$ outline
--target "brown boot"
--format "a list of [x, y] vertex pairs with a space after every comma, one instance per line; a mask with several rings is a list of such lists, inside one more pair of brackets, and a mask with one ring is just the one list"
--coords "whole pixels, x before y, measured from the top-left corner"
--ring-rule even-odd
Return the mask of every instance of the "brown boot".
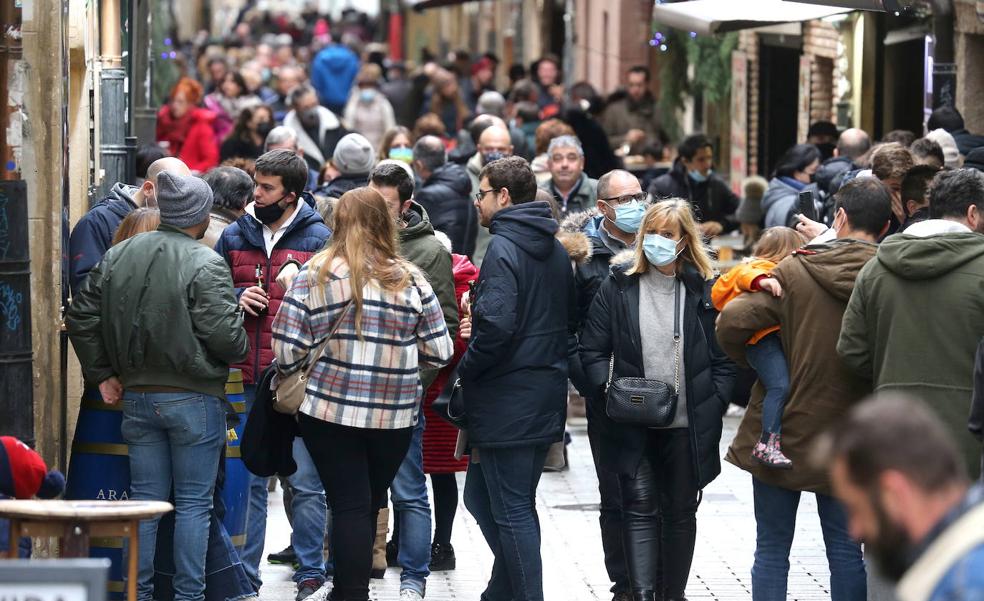
[[387, 567], [386, 550], [386, 543], [389, 531], [388, 529], [389, 517], [389, 507], [380, 509], [377, 515], [376, 534], [373, 547], [371, 579], [383, 579]]

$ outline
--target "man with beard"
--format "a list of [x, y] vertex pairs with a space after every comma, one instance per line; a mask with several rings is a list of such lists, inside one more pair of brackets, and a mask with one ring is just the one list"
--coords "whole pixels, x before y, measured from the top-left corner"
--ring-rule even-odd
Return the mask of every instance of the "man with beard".
[[961, 457], [951, 433], [923, 404], [904, 397], [885, 396], [864, 402], [854, 409], [846, 422], [839, 425], [828, 438], [830, 475], [835, 494], [848, 509], [850, 535], [865, 542], [866, 550], [874, 558], [885, 575], [898, 583], [896, 593], [902, 601], [943, 601], [979, 599], [984, 595], [984, 487], [980, 484], [971, 486]]
[[875, 258], [861, 271], [843, 319], [837, 350], [845, 366], [866, 380], [871, 380], [876, 391], [897, 390], [920, 395], [948, 428], [974, 478], [980, 474], [981, 443], [970, 434], [967, 425], [972, 389], [975, 351], [984, 332], [984, 297], [979, 291], [984, 268], [984, 174], [973, 169], [962, 169], [939, 173], [934, 179], [929, 192], [930, 219], [910, 226], [904, 234], [888, 237], [879, 248]]

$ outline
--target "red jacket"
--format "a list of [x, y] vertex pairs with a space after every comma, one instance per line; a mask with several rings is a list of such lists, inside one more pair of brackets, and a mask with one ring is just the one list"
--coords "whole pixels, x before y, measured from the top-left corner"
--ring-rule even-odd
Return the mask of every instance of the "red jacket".
[[171, 155], [181, 159], [192, 171], [203, 173], [219, 164], [219, 148], [215, 140], [215, 131], [213, 125], [215, 114], [205, 108], [194, 108], [179, 119], [172, 118], [169, 104], [165, 104], [158, 113], [157, 118], [156, 138], [158, 142], [168, 142]]
[[323, 248], [331, 232], [318, 213], [303, 201], [299, 201], [300, 211], [273, 249], [271, 256], [267, 257], [263, 237], [263, 227], [256, 218], [248, 214], [241, 217], [223, 231], [215, 250], [230, 266], [237, 297], [247, 288], [257, 285], [256, 268], [260, 264], [263, 286], [269, 297], [268, 310], [256, 317], [245, 314], [244, 324], [253, 353], [242, 363], [231, 366], [242, 370], [244, 383], [251, 384], [257, 382], [261, 372], [273, 362], [272, 339], [272, 324], [286, 292], [275, 280], [284, 264], [293, 259], [303, 264]]
[[[439, 417], [431, 408], [434, 401], [446, 384], [453, 369], [467, 348], [467, 342], [461, 338], [460, 332], [455, 341], [455, 353], [450, 364], [441, 369], [437, 377], [426, 392], [423, 407], [426, 422], [423, 437], [423, 465], [425, 473], [452, 473], [467, 470], [468, 459], [455, 460], [453, 456], [456, 444], [458, 430], [450, 424]], [[452, 269], [454, 278], [456, 298], [459, 306], [459, 319], [462, 296], [468, 289], [468, 282], [477, 280], [479, 271], [464, 255], [452, 254]]]

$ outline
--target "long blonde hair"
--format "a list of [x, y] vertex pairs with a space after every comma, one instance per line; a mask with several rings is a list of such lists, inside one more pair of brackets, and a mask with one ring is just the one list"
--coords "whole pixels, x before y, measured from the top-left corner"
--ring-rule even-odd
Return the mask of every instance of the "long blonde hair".
[[708, 251], [704, 243], [695, 217], [690, 204], [687, 200], [676, 198], [654, 203], [645, 213], [637, 235], [634, 260], [631, 268], [627, 273], [631, 275], [646, 273], [650, 267], [644, 251], [643, 242], [647, 233], [653, 233], [668, 222], [677, 224], [682, 234], [681, 241], [685, 241], [686, 246], [676, 261], [690, 264], [697, 269], [705, 280], [712, 280], [715, 274]]
[[[334, 231], [325, 249], [314, 256], [311, 261], [311, 270], [317, 274], [317, 283], [327, 283], [333, 266], [340, 260], [347, 264], [355, 318], [355, 326], [361, 340], [362, 297], [363, 287], [371, 280], [387, 291], [397, 291], [407, 287], [411, 281], [410, 266], [398, 254], [398, 233], [395, 220], [391, 217], [383, 197], [373, 189], [362, 187], [346, 192], [338, 199], [333, 211]], [[312, 289], [320, 287], [312, 284]]]

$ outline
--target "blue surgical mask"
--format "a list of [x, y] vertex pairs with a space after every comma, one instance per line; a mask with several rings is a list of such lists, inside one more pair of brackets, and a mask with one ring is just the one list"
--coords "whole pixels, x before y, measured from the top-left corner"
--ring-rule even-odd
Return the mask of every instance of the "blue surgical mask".
[[646, 234], [643, 241], [643, 250], [649, 262], [653, 265], [659, 267], [668, 265], [676, 260], [682, 249], [678, 251], [677, 247], [682, 240], [678, 241], [674, 241], [658, 234]]
[[387, 156], [391, 159], [402, 161], [408, 164], [412, 163], [413, 157], [413, 150], [410, 148], [391, 148]]
[[702, 174], [696, 170], [690, 170], [688, 173], [689, 177], [697, 183], [701, 183], [707, 180], [710, 175], [713, 172], [709, 170], [707, 175]]
[[484, 166], [496, 160], [502, 159], [508, 156], [503, 152], [497, 150], [488, 152], [482, 154], [483, 164]]
[[374, 99], [376, 95], [376, 90], [372, 88], [366, 88], [361, 90], [360, 91], [360, 100], [365, 103], [371, 103]]
[[622, 205], [614, 206], [615, 218], [614, 223], [617, 228], [626, 233], [632, 234], [637, 232], [639, 228], [646, 210], [645, 206], [641, 202], [633, 201]]

